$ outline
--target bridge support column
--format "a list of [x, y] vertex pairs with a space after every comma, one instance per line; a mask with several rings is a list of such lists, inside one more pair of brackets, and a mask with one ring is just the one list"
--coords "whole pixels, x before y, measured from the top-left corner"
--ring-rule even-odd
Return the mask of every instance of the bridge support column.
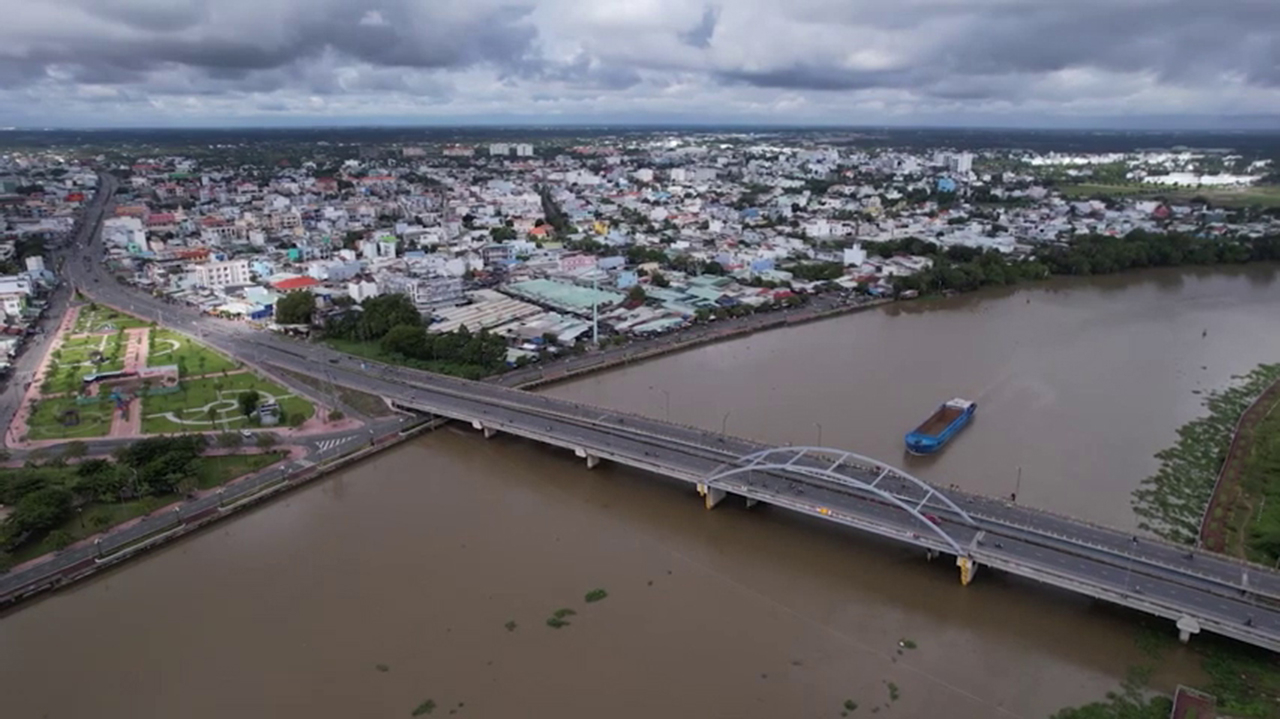
[[477, 420], [472, 422], [473, 428], [482, 432], [485, 439], [488, 439], [495, 435], [497, 431], [491, 427], [487, 427], [480, 421]]
[[746, 499], [746, 507], [749, 508], [753, 507], [758, 504], [758, 500], [754, 498], [748, 497]]
[[957, 557], [956, 564], [960, 571], [960, 580], [963, 586], [967, 586], [972, 580], [978, 569], [978, 565], [975, 561], [968, 557]]
[[1188, 616], [1183, 616], [1178, 621], [1176, 625], [1179, 631], [1179, 640], [1183, 643], [1188, 643], [1192, 634], [1198, 634], [1201, 630], [1199, 623], [1195, 618]]
[[932, 561], [937, 558], [938, 554], [937, 550], [931, 549], [926, 549], [926, 557], [927, 561]]
[[587, 467], [589, 469], [593, 469], [600, 464], [600, 458], [594, 455], [587, 454], [585, 458]]
[[707, 509], [713, 509], [719, 502], [723, 500], [726, 494], [724, 490], [720, 489], [704, 484], [697, 484], [699, 494], [704, 497], [705, 505]]

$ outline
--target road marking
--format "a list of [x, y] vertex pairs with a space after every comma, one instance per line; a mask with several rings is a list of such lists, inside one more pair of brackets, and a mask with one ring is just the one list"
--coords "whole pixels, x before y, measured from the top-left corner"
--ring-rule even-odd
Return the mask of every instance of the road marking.
[[319, 453], [320, 452], [324, 452], [335, 448], [353, 439], [353, 435], [345, 437], [322, 440], [317, 443]]

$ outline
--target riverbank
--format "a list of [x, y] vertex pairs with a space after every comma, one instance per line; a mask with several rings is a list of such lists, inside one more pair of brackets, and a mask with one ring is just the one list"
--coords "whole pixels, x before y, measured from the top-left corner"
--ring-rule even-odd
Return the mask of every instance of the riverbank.
[[1241, 515], [1225, 498], [1234, 497], [1237, 491], [1237, 478], [1224, 479], [1233, 441], [1246, 413], [1280, 378], [1280, 364], [1264, 364], [1243, 376], [1236, 378], [1234, 384], [1222, 390], [1211, 391], [1203, 401], [1208, 414], [1190, 421], [1178, 429], [1178, 440], [1175, 445], [1155, 454], [1162, 464], [1154, 475], [1146, 479], [1132, 495], [1133, 510], [1142, 520], [1139, 527], [1169, 540], [1191, 545], [1200, 541], [1213, 542], [1220, 552], [1226, 547], [1231, 525], [1241, 529], [1248, 518], [1248, 508]]
[[843, 301], [816, 296], [807, 306], [700, 324], [670, 335], [659, 336], [651, 339], [631, 341], [625, 344], [572, 356], [492, 376], [486, 380], [510, 387], [529, 390], [608, 369], [680, 352], [709, 344], [742, 337], [772, 329], [794, 326], [871, 309], [895, 302], [891, 299], [867, 299], [859, 301]]
[[[1261, 523], [1266, 497], [1271, 493], [1269, 485], [1277, 478], [1259, 470], [1255, 463], [1265, 459], [1273, 444], [1280, 440], [1280, 424], [1271, 419], [1280, 400], [1280, 379], [1261, 393], [1240, 416], [1201, 526], [1200, 540], [1207, 549], [1251, 560], [1271, 563], [1280, 545], [1274, 546], [1262, 557], [1254, 548], [1252, 536]], [[1277, 538], [1268, 537], [1267, 544], [1274, 544]], [[1263, 530], [1260, 534], [1273, 535], [1277, 532]]]
[[87, 543], [53, 554], [49, 559], [0, 576], [0, 609], [7, 609], [44, 593], [93, 576], [102, 571], [148, 551], [168, 544], [293, 489], [305, 485], [330, 473], [356, 464], [372, 455], [439, 426], [441, 421], [429, 421], [371, 438], [368, 443], [349, 452], [317, 463], [298, 460], [232, 481], [195, 500], [175, 503], [155, 509], [138, 520], [116, 528]]

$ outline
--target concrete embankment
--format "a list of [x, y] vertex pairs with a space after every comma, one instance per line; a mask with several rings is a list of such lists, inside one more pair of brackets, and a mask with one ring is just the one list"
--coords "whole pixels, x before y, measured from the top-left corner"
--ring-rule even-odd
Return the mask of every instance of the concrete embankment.
[[244, 510], [338, 470], [347, 468], [377, 453], [442, 425], [445, 420], [431, 420], [375, 438], [367, 445], [346, 454], [290, 472], [268, 469], [246, 478], [229, 483], [209, 499], [170, 506], [157, 510], [124, 530], [110, 531], [89, 544], [84, 543], [54, 554], [48, 561], [0, 578], [0, 584], [7, 585], [0, 592], [0, 608], [8, 608], [42, 594], [95, 575], [104, 570], [235, 515]]
[[857, 304], [836, 306], [824, 309], [795, 312], [779, 312], [755, 316], [741, 324], [727, 323], [723, 326], [683, 338], [678, 334], [665, 338], [649, 340], [583, 357], [569, 358], [545, 367], [533, 368], [491, 377], [489, 381], [521, 389], [533, 389], [584, 375], [691, 349], [703, 345], [737, 338], [776, 328], [798, 325], [881, 306], [895, 301], [889, 298]]

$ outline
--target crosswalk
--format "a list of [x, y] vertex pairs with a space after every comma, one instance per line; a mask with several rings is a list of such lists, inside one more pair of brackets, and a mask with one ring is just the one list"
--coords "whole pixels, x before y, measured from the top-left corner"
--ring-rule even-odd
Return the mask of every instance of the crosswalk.
[[337, 448], [344, 444], [349, 442], [355, 438], [355, 436], [346, 436], [337, 438], [325, 439], [318, 442], [317, 445], [319, 452], [326, 452]]

